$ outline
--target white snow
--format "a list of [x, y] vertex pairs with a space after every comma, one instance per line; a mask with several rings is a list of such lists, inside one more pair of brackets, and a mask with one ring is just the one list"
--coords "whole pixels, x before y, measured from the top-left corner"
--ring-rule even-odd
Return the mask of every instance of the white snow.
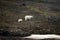
[[60, 35], [50, 34], [41, 35], [39, 34], [32, 34], [29, 36], [23, 38], [27, 38], [36, 39], [46, 39], [50, 38], [51, 39], [52, 38], [56, 39], [60, 39]]

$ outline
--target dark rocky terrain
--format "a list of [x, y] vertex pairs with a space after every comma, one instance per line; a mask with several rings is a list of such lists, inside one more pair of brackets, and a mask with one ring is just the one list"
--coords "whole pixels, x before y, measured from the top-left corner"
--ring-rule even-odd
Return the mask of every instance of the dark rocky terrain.
[[[60, 1], [58, 0], [45, 0], [47, 1], [43, 0], [36, 0], [38, 1], [34, 0], [0, 0], [0, 36], [17, 36], [21, 37], [30, 35], [31, 34], [56, 34], [60, 35], [60, 13], [59, 15], [60, 11]], [[20, 23], [18, 23], [18, 19], [20, 18], [24, 19], [25, 14], [26, 15], [33, 15], [34, 17], [35, 18], [30, 21], [24, 21]], [[19, 38], [15, 39], [10, 39], [10, 40], [30, 40], [28, 39], [20, 39], [22, 38], [18, 39]], [[9, 39], [8, 37], [6, 40], [9, 40]], [[3, 40], [4, 40], [4, 39], [0, 39]], [[47, 40], [48, 40], [48, 39], [47, 38]]]

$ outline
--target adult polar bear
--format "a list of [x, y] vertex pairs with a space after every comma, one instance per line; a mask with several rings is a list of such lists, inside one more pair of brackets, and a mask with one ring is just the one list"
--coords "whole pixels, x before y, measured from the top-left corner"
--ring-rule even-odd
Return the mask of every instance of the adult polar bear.
[[30, 20], [34, 17], [31, 15], [26, 15], [25, 17], [25, 21]]

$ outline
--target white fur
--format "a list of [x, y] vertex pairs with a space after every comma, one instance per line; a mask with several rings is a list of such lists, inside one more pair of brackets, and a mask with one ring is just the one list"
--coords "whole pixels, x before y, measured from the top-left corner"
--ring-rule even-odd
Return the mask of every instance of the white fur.
[[37, 34], [33, 34], [31, 35], [23, 38], [27, 38], [36, 39], [46, 39], [51, 38], [49, 39], [53, 38], [56, 39], [60, 39], [60, 35], [49, 34], [43, 35]]
[[30, 15], [26, 15], [25, 17], [25, 21], [29, 20], [27, 19], [32, 20], [30, 19], [34, 17]]
[[18, 22], [22, 22], [24, 20], [22, 19], [18, 19]]

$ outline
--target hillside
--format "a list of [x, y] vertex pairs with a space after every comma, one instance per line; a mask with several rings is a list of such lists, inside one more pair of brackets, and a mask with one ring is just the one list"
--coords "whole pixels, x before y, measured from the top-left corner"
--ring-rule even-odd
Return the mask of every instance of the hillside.
[[[59, 3], [60, 5], [59, 1], [53, 1], [55, 0], [51, 1], [53, 0], [43, 1], [45, 0], [42, 1], [40, 0], [40, 2], [38, 2], [39, 0], [38, 1], [34, 0], [33, 1], [29, 0], [23, 0], [25, 1], [19, 0], [11, 0], [7, 1], [3, 0], [0, 0], [0, 31], [1, 31], [5, 32], [3, 31], [7, 31], [11, 34], [9, 35], [15, 36], [16, 36], [16, 35], [21, 37], [22, 36], [26, 36], [32, 34], [60, 34], [60, 13], [59, 15], [60, 11], [60, 7]], [[22, 18], [23, 20], [25, 15], [33, 15], [34, 16], [33, 20], [29, 21], [23, 21], [20, 23], [18, 23], [18, 19]], [[0, 33], [2, 36], [2, 32], [1, 32]]]

